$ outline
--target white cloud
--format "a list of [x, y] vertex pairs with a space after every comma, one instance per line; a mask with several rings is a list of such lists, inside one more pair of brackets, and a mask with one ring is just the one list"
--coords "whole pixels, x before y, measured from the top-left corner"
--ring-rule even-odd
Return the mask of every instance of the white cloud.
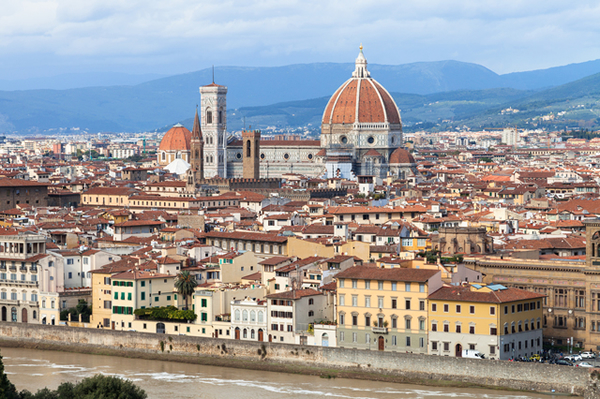
[[4, 0], [0, 6], [0, 59], [10, 58], [13, 62], [0, 64], [0, 72], [21, 71], [35, 75], [35, 65], [20, 66], [19, 62], [38, 60], [39, 68], [89, 68], [93, 66], [97, 69], [171, 73], [198, 69], [212, 64], [259, 65], [281, 65], [299, 62], [352, 62], [359, 43], [364, 42], [367, 58], [373, 63], [397, 64], [409, 62], [452, 59], [482, 64], [499, 73], [546, 67], [600, 58], [599, 33], [600, 4], [585, 0], [574, 3], [552, 0], [509, 1], [483, 0], [451, 1], [447, 0], [409, 1], [385, 0], [369, 2], [362, 0], [329, 1], [317, 0], [294, 1], [276, 0], [219, 1], [161, 0]]

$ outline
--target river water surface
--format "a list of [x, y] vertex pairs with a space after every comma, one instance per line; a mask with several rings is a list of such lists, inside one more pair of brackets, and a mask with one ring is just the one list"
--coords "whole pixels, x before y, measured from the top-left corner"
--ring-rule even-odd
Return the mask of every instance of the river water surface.
[[334, 398], [431, 399], [450, 398], [524, 399], [549, 397], [541, 394], [462, 388], [439, 388], [410, 385], [346, 379], [323, 379], [318, 377], [198, 365], [161, 361], [145, 360], [61, 352], [13, 348], [1, 348], [6, 374], [19, 390], [25, 389], [34, 392], [43, 387], [54, 389], [61, 383], [67, 381], [74, 382], [99, 373], [118, 376], [132, 380], [147, 392], [149, 398], [191, 398], [264, 399], [311, 398], [321, 397]]

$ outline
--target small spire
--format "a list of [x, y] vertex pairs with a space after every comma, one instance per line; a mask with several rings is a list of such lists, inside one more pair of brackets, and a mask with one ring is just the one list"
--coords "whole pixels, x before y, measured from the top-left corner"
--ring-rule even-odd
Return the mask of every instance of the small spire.
[[212, 67], [212, 81], [213, 85], [215, 83], [214, 74], [214, 64]]
[[192, 139], [196, 139], [200, 140], [202, 136], [202, 134], [200, 128], [200, 124], [198, 112], [198, 107], [196, 104], [196, 110], [193, 127], [192, 132]]
[[363, 51], [363, 47], [362, 42], [359, 47], [361, 54]]

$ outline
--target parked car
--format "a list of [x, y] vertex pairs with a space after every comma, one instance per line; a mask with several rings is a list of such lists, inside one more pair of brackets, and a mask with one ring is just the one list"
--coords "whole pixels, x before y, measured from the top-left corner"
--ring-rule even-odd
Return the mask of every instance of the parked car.
[[578, 354], [573, 354], [571, 355], [567, 355], [562, 358], [572, 362], [579, 361], [583, 360], [582, 356]]
[[594, 359], [596, 357], [594, 353], [592, 352], [587, 351], [580, 354], [583, 359]]
[[590, 368], [594, 367], [594, 366], [587, 362], [581, 362], [575, 365], [578, 367]]
[[561, 365], [569, 366], [573, 366], [573, 365], [570, 361], [563, 359], [557, 359], [554, 364]]
[[536, 354], [532, 355], [529, 359], [530, 361], [534, 361], [539, 362], [542, 360], [540, 355], [539, 354]]

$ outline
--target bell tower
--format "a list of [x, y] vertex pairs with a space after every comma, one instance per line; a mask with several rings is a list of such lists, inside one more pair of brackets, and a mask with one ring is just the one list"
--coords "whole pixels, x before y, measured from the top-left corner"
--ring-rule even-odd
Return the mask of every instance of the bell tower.
[[261, 132], [257, 130], [252, 131], [242, 131], [243, 153], [243, 178], [256, 179], [260, 179], [260, 160], [259, 156], [260, 152], [260, 140]]
[[204, 145], [202, 133], [199, 120], [198, 109], [196, 109], [190, 144], [191, 148], [190, 155], [190, 159], [191, 169], [193, 173], [195, 181], [198, 182], [204, 178], [204, 165], [203, 161], [204, 155]]
[[204, 140], [204, 176], [207, 178], [217, 177], [227, 178], [227, 158], [226, 111], [226, 101], [227, 87], [213, 83], [200, 87], [201, 101], [201, 130]]

